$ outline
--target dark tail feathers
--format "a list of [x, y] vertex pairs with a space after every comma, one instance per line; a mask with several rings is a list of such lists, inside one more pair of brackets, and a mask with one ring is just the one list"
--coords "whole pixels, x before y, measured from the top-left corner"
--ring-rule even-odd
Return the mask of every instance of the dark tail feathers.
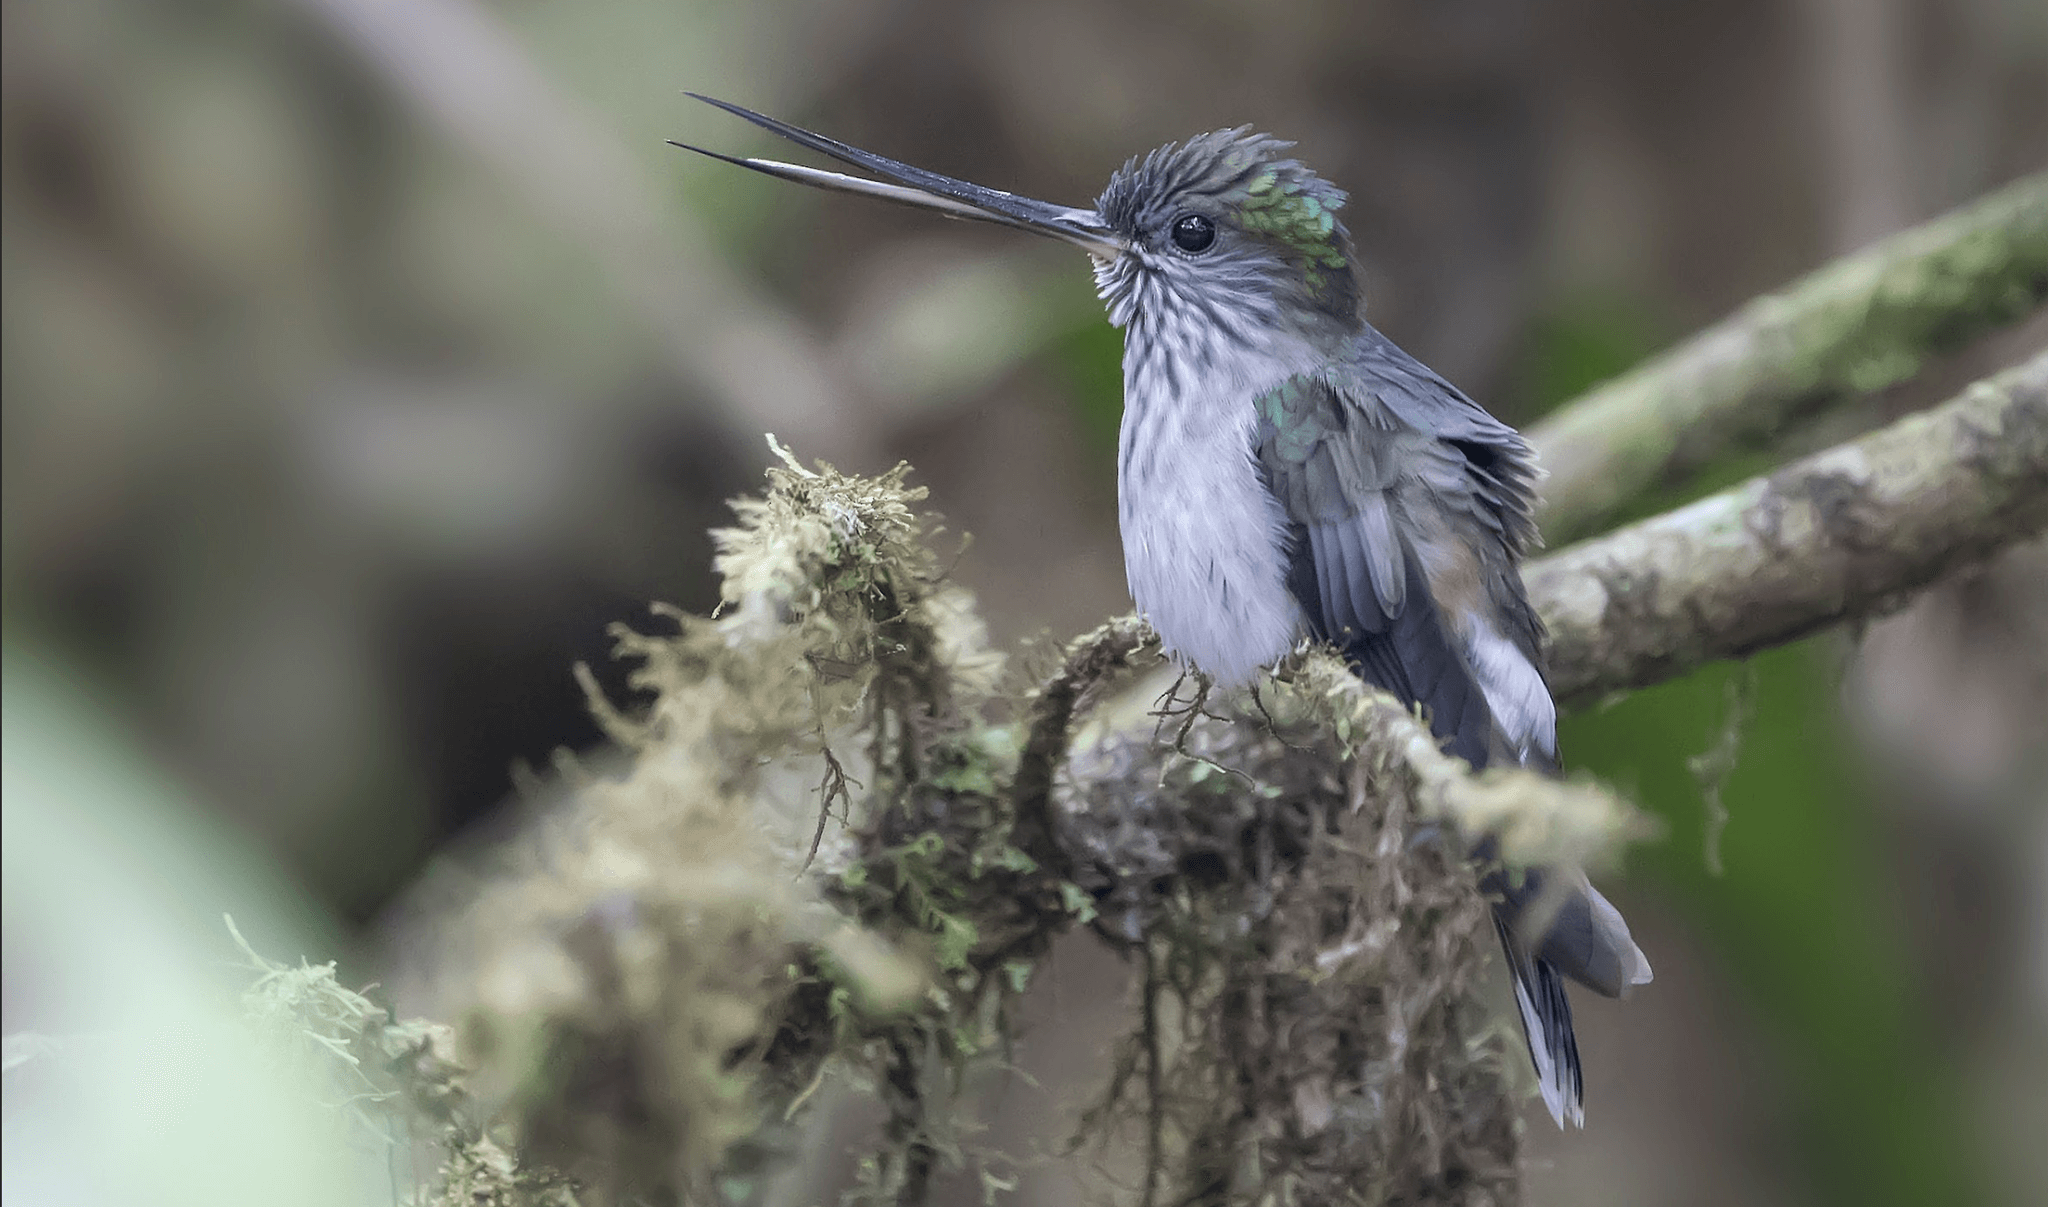
[[1496, 911], [1495, 924], [1505, 950], [1520, 1019], [1545, 1103], [1560, 1128], [1567, 1122], [1583, 1127], [1583, 1083], [1571, 1012], [1562, 975], [1550, 962], [1531, 956], [1516, 937], [1507, 922]]

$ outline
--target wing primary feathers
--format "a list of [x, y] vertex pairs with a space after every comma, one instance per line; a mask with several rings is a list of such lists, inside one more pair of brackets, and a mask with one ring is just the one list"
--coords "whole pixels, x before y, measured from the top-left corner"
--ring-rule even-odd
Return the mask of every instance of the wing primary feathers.
[[1358, 576], [1364, 568], [1347, 525], [1327, 526], [1328, 539], [1326, 545], [1331, 556], [1333, 591], [1337, 606], [1330, 618], [1333, 636], [1341, 642], [1357, 634], [1377, 630], [1381, 625], [1366, 626], [1364, 605], [1370, 596]]
[[1386, 602], [1388, 592], [1381, 586], [1380, 573], [1399, 574], [1398, 552], [1392, 560], [1371, 544], [1364, 526], [1358, 523], [1336, 524], [1336, 543], [1343, 556], [1342, 575], [1351, 599], [1351, 613], [1348, 623], [1360, 633], [1385, 632], [1389, 619], [1400, 616], [1400, 604], [1389, 607]]
[[[1320, 601], [1320, 610], [1309, 609], [1320, 618], [1318, 635], [1328, 639], [1337, 626], [1341, 610], [1337, 593], [1341, 587], [1342, 574], [1332, 572], [1330, 568], [1337, 559], [1330, 534], [1319, 525], [1307, 529], [1307, 542], [1312, 559], [1312, 576]], [[1300, 599], [1306, 609], [1310, 601]]]
[[1383, 614], [1396, 618], [1402, 614], [1406, 596], [1406, 577], [1402, 563], [1402, 546], [1395, 528], [1384, 492], [1375, 491], [1360, 500], [1355, 533], [1361, 544], [1372, 586]]

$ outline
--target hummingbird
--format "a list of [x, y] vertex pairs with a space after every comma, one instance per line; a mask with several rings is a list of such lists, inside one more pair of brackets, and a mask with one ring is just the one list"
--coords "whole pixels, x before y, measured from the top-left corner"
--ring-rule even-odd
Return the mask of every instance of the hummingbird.
[[[1348, 195], [1287, 154], [1294, 144], [1241, 127], [1200, 134], [1126, 161], [1090, 207], [1062, 206], [974, 184], [875, 154], [718, 99], [687, 94], [867, 176], [675, 145], [768, 176], [1055, 238], [1087, 253], [1110, 322], [1124, 332], [1123, 403], [1117, 458], [1118, 514], [1129, 592], [1168, 654], [1225, 688], [1245, 685], [1308, 637], [1335, 646], [1360, 677], [1424, 712], [1435, 737], [1476, 769], [1502, 764], [1557, 770], [1556, 711], [1544, 674], [1541, 623], [1527, 600], [1518, 565], [1535, 542], [1536, 458], [1523, 437], [1367, 323], [1355, 249], [1340, 214]], [[1495, 869], [1485, 879], [1540, 1093], [1557, 1125], [1583, 1125], [1583, 1083], [1565, 977], [1612, 998], [1652, 979], [1650, 966], [1617, 909], [1581, 875], [1545, 895], [1554, 871], [1533, 869], [1516, 878]], [[1473, 854], [1491, 863], [1490, 841]]]

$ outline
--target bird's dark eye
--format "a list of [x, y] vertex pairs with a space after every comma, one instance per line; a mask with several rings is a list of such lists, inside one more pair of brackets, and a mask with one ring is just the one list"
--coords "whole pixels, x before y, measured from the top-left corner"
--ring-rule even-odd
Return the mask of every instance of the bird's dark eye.
[[1208, 217], [1198, 214], [1183, 214], [1175, 220], [1171, 229], [1171, 238], [1175, 245], [1183, 251], [1191, 254], [1205, 251], [1214, 241], [1216, 233], [1214, 224]]

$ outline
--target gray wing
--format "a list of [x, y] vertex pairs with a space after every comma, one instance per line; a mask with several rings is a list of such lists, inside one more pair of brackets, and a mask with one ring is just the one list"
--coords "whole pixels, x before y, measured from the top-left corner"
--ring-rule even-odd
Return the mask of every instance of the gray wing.
[[[1470, 501], [1459, 504], [1498, 541], [1504, 552], [1516, 561], [1539, 543], [1534, 514], [1539, 473], [1532, 449], [1517, 431], [1495, 418], [1475, 401], [1367, 325], [1340, 382], [1355, 391], [1370, 393], [1387, 411], [1413, 430], [1428, 433], [1460, 457]], [[1528, 618], [1532, 640], [1540, 646], [1540, 629], [1532, 613]]]
[[1407, 702], [1423, 704], [1437, 735], [1476, 767], [1485, 766], [1503, 748], [1519, 761], [1548, 760], [1554, 751], [1554, 715], [1540, 669], [1540, 628], [1523, 595], [1515, 560], [1535, 536], [1531, 512], [1534, 466], [1521, 437], [1369, 328], [1349, 362], [1323, 373], [1293, 377], [1258, 400], [1257, 456], [1263, 476], [1287, 513], [1290, 527], [1290, 586], [1317, 636], [1338, 646], [1365, 678]]
[[[1534, 458], [1520, 436], [1368, 327], [1349, 363], [1325, 373], [1293, 377], [1260, 399], [1256, 452], [1264, 479], [1282, 505], [1290, 525], [1289, 584], [1317, 636], [1338, 646], [1365, 679], [1426, 710], [1434, 733], [1476, 768], [1502, 754], [1529, 765], [1555, 766], [1554, 711], [1541, 673], [1541, 625], [1526, 602], [1517, 565], [1533, 541]], [[1513, 881], [1497, 872], [1484, 880], [1510, 967], [1518, 1011], [1546, 1104], [1558, 1122], [1582, 1122], [1582, 1080], [1564, 975], [1611, 996], [1649, 979], [1649, 967], [1614, 908], [1588, 884], [1571, 894], [1541, 940], [1521, 933], [1516, 923], [1542, 892], [1545, 874], [1533, 871]]]

